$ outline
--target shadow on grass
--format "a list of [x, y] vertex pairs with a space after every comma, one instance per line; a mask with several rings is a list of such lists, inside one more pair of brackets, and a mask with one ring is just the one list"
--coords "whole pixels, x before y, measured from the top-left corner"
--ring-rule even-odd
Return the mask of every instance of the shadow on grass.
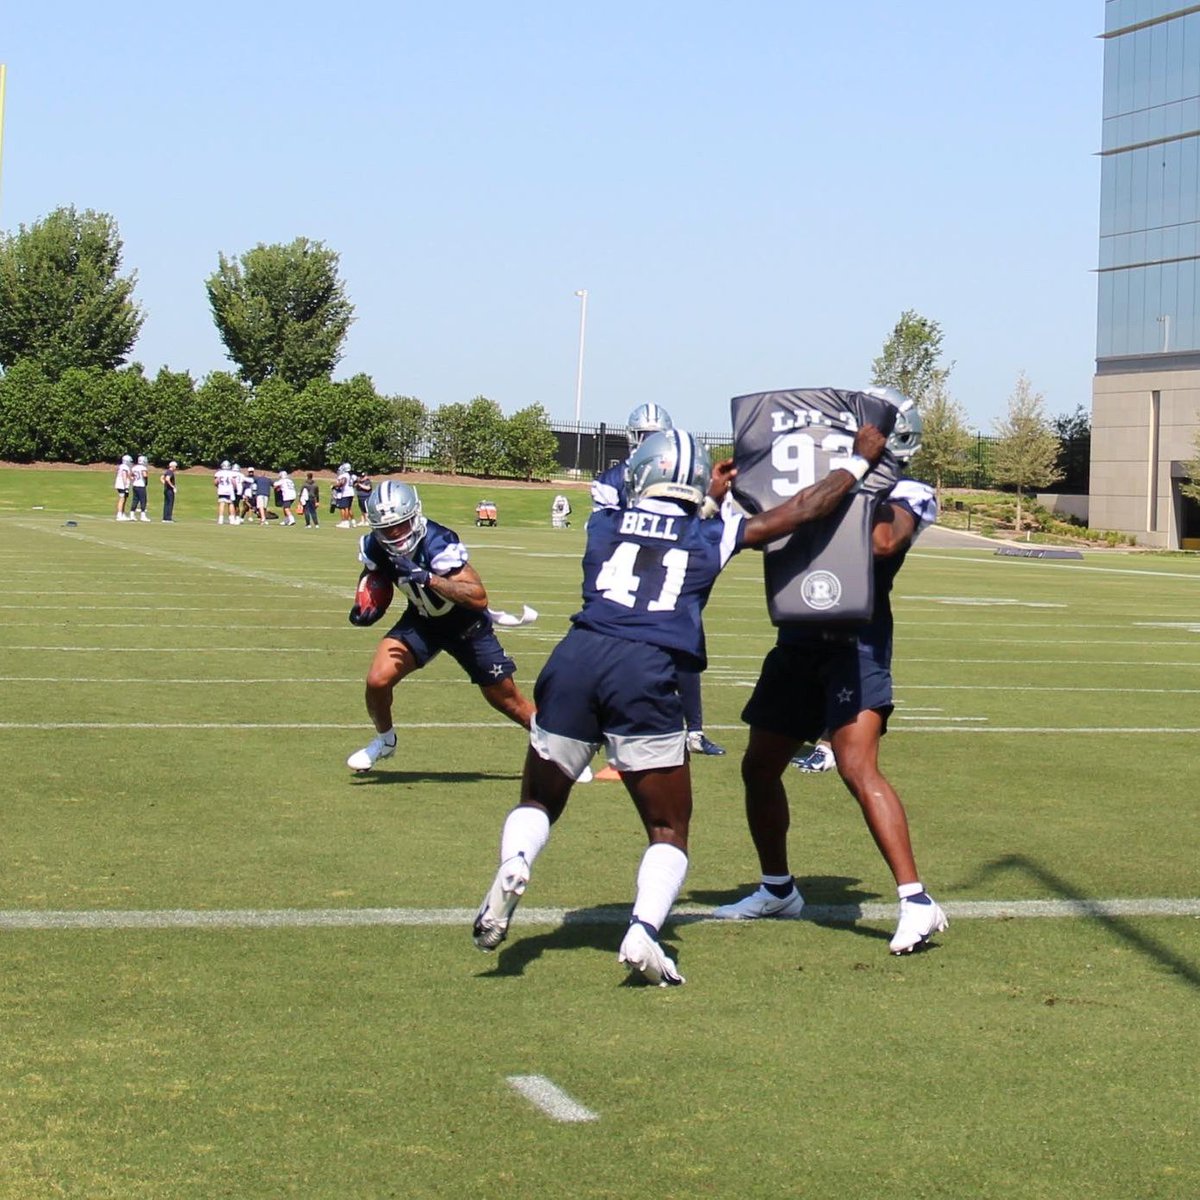
[[[857, 887], [861, 880], [849, 877], [809, 875], [797, 875], [796, 883], [806, 902], [800, 919], [820, 926], [842, 928], [858, 936], [874, 940], [888, 940], [891, 935], [886, 931], [860, 924], [862, 904], [880, 899], [879, 893]], [[688, 897], [696, 903], [718, 905], [729, 903], [753, 892], [760, 885], [757, 880], [731, 890], [693, 890]], [[681, 922], [709, 918], [679, 915], [674, 918]]]
[[[1182, 958], [1169, 948], [1141, 931], [1128, 919], [1111, 914], [1097, 906], [1090, 909], [1089, 915], [1115, 936], [1133, 947], [1154, 961], [1181, 977], [1194, 987], [1200, 986], [1200, 968]], [[1020, 872], [1032, 877], [1060, 898], [1078, 902], [1086, 911], [1094, 901], [1070, 883], [1040, 863], [1024, 855], [1007, 855], [983, 866], [971, 883], [983, 882], [992, 876], [1008, 871]]]
[[374, 772], [351, 776], [351, 787], [362, 787], [401, 784], [411, 785], [429, 782], [449, 783], [471, 783], [505, 781], [519, 784], [521, 777], [520, 773], [496, 773], [472, 771], [430, 771], [397, 771], [378, 773]]
[[[515, 977], [524, 974], [525, 968], [550, 952], [589, 949], [611, 951], [616, 966], [616, 958], [630, 914], [630, 904], [626, 902], [621, 904], [605, 905], [573, 910], [565, 915], [563, 924], [549, 931], [523, 935], [518, 927], [510, 928], [510, 940], [501, 945], [489, 969], [478, 972], [477, 977], [482, 979]], [[677, 949], [668, 938], [672, 926], [687, 919], [671, 917], [660, 940], [662, 946], [673, 959], [678, 959]], [[621, 985], [634, 987], [651, 986], [644, 980], [631, 974], [621, 981]]]

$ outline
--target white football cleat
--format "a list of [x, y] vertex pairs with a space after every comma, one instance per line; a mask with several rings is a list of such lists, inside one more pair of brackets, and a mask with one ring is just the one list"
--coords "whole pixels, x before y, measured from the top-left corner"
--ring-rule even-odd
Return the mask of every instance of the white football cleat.
[[512, 915], [525, 891], [530, 877], [530, 867], [524, 857], [519, 854], [501, 864], [490, 889], [483, 901], [473, 925], [473, 939], [477, 947], [485, 951], [493, 950], [506, 939], [507, 931]]
[[389, 758], [395, 753], [397, 741], [386, 742], [383, 735], [378, 735], [365, 747], [351, 755], [347, 760], [347, 766], [353, 771], [360, 773], [370, 771], [379, 760]]
[[793, 887], [791, 894], [783, 898], [774, 895], [763, 884], [757, 890], [739, 901], [717, 907], [710, 914], [713, 918], [728, 920], [745, 920], [769, 918], [794, 919], [800, 917], [804, 906], [804, 899], [800, 892]]
[[576, 783], [584, 784], [592, 782], [594, 778], [590, 765], [585, 765], [575, 780]]
[[620, 947], [618, 962], [626, 965], [629, 970], [638, 972], [651, 983], [663, 987], [680, 985], [686, 982], [673, 962], [640, 922], [633, 922], [627, 931]]
[[948, 928], [948, 919], [940, 906], [926, 893], [920, 893], [921, 899], [914, 897], [901, 900], [899, 920], [896, 931], [890, 942], [890, 953], [897, 955], [911, 952], [919, 945], [927, 942], [933, 933], [943, 931]]

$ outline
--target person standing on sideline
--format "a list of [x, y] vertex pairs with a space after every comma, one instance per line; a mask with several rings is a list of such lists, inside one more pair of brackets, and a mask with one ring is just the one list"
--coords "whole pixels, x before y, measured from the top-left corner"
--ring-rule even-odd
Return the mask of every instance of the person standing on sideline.
[[130, 469], [132, 500], [131, 517], [145, 522], [150, 522], [147, 510], [147, 498], [149, 470], [147, 456], [139, 455], [136, 461]]
[[[511, 917], [527, 887], [533, 865], [565, 807], [575, 778], [603, 742], [642, 820], [649, 844], [641, 860], [630, 924], [621, 943], [618, 961], [660, 987], [685, 982], [659, 942], [660, 933], [686, 877], [692, 797], [687, 739], [678, 684], [679, 669], [702, 671], [706, 665], [702, 613], [717, 576], [739, 549], [762, 546], [830, 513], [881, 456], [886, 440], [873, 425], [863, 425], [841, 467], [774, 508], [749, 517], [726, 505], [713, 520], [700, 517], [701, 504], [712, 490], [707, 453], [691, 434], [674, 428], [649, 435], [630, 457], [622, 505], [598, 508], [589, 518], [583, 565], [583, 608], [572, 617], [572, 628], [552, 652], [534, 687], [535, 706], [519, 804], [507, 815], [500, 837], [500, 865], [472, 928], [477, 947], [492, 951], [505, 939]], [[717, 465], [715, 499], [723, 499], [736, 473], [731, 460]]]
[[361, 526], [369, 525], [366, 509], [367, 501], [374, 487], [369, 473], [364, 473], [354, 477], [353, 485], [359, 513], [359, 518], [356, 523]]
[[349, 462], [343, 462], [338, 468], [333, 488], [332, 496], [338, 512], [339, 519], [338, 528], [349, 528], [353, 527], [352, 510], [354, 495], [354, 477]]
[[228, 515], [230, 524], [234, 524], [235, 510], [235, 501], [231, 465], [229, 460], [223, 460], [218, 470], [214, 472], [214, 485], [217, 496], [217, 524], [224, 524]]
[[286, 470], [281, 470], [278, 475], [275, 487], [277, 502], [281, 510], [281, 523], [287, 527], [296, 524], [293, 510], [296, 500], [296, 486]]
[[[442, 650], [456, 660], [493, 709], [528, 730], [534, 706], [517, 688], [513, 679], [517, 667], [496, 638], [484, 583], [468, 560], [468, 551], [456, 532], [425, 517], [416, 489], [405, 483], [386, 480], [374, 489], [366, 506], [372, 532], [360, 537], [361, 585], [370, 575], [388, 581], [408, 600], [405, 611], [379, 642], [367, 675], [365, 701], [377, 736], [347, 759], [348, 768], [361, 774], [395, 753], [397, 741], [392, 714], [393, 691], [405, 677], [423, 668]], [[348, 617], [355, 626], [370, 626], [382, 618], [387, 607], [365, 608], [357, 600]]]
[[230, 519], [231, 524], [239, 525], [243, 522], [242, 511], [242, 502], [245, 477], [239, 464], [234, 462], [230, 471], [231, 485], [233, 500]]
[[268, 510], [271, 491], [271, 483], [265, 471], [257, 475], [251, 467], [248, 472], [254, 479], [254, 497], [255, 509], [260, 527], [266, 527], [268, 523]]
[[116, 509], [115, 520], [122, 521], [134, 519], [126, 511], [131, 485], [131, 474], [132, 458], [128, 455], [123, 455], [117, 467], [114, 482], [114, 488], [116, 492]]
[[175, 460], [171, 460], [162, 474], [161, 479], [163, 490], [163, 501], [162, 522], [167, 523], [173, 523], [173, 512], [176, 496], [176, 473], [178, 465]]
[[320, 490], [312, 472], [307, 472], [301, 492], [300, 497], [305, 523], [305, 528], [319, 528], [318, 509], [320, 498]]
[[[804, 903], [788, 865], [787, 842], [790, 814], [783, 776], [798, 747], [824, 733], [832, 746], [836, 768], [860, 807], [869, 829], [894, 878], [899, 900], [899, 922], [889, 945], [892, 954], [907, 954], [949, 925], [945, 913], [924, 889], [915, 862], [905, 810], [898, 794], [878, 767], [878, 752], [893, 706], [892, 660], [893, 618], [889, 594], [914, 538], [937, 518], [937, 503], [932, 489], [911, 479], [900, 479], [877, 508], [871, 532], [874, 578], [874, 609], [868, 622], [856, 631], [799, 622], [779, 624], [776, 645], [769, 653], [742, 716], [751, 729], [742, 767], [747, 820], [762, 871], [761, 887], [741, 900], [713, 910], [715, 918], [740, 920], [770, 917], [799, 917]], [[902, 410], [888, 442], [900, 463], [909, 460], [920, 446], [920, 420], [910, 407]]]

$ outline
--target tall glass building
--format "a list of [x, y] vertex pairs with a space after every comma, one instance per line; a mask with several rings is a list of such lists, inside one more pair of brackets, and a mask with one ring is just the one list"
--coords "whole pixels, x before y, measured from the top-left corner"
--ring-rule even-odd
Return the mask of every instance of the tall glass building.
[[1096, 375], [1093, 396], [1093, 432], [1090, 525], [1134, 533], [1147, 545], [1200, 545], [1200, 510], [1179, 494], [1183, 463], [1195, 455], [1194, 438], [1200, 426], [1200, 5], [1171, 0], [1107, 0], [1105, 5], [1104, 64]]

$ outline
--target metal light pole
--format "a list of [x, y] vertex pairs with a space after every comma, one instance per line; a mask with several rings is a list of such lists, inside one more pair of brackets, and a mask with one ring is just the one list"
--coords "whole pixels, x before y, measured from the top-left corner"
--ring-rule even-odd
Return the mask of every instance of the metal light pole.
[[584, 358], [588, 293], [587, 289], [575, 290], [575, 296], [581, 299], [578, 347], [577, 378], [575, 408], [576, 438], [575, 471], [578, 475], [581, 444], [581, 432], [580, 428], [582, 405]]
[[1169, 351], [1170, 332], [1170, 324], [1171, 318], [1169, 314], [1167, 315], [1159, 315], [1156, 319], [1159, 324], [1163, 326], [1163, 339], [1162, 352], [1165, 353]]

